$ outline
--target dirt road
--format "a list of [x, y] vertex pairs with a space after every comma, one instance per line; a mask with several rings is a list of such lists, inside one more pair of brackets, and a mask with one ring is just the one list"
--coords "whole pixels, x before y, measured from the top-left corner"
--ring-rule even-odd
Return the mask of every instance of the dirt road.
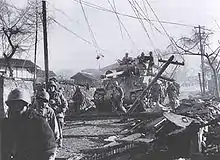
[[117, 119], [113, 119], [109, 120], [102, 120], [82, 121], [67, 121], [64, 128], [63, 132], [64, 136], [63, 146], [58, 152], [57, 158], [66, 158], [73, 157], [78, 158], [83, 156], [82, 150], [94, 148], [93, 147], [101, 146], [107, 143], [109, 143], [104, 141], [104, 139], [109, 137], [110, 136], [116, 135], [123, 129], [126, 124], [127, 123], [117, 123], [121, 120]]

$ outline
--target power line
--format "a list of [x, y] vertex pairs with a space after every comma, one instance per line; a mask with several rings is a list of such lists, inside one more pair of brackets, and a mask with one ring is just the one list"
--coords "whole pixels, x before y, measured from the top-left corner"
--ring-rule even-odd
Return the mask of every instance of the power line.
[[[174, 42], [174, 41], [168, 33], [167, 31], [159, 19], [159, 18], [152, 7], [151, 6], [149, 2], [147, 1], [149, 0], [145, 0], [148, 5], [153, 13], [157, 20], [160, 24], [165, 33], [169, 39], [172, 44], [173, 44], [177, 51], [178, 53], [178, 50], [176, 42]], [[180, 56], [184, 62], [184, 59], [180, 53]]]
[[96, 52], [98, 52], [99, 50], [99, 53], [97, 53], [103, 57], [105, 57], [100, 53], [100, 50], [98, 44], [95, 38], [95, 36], [89, 23], [89, 21], [83, 6], [82, 3], [82, 1], [80, 0], [80, 3], [83, 14], [88, 27], [90, 33], [92, 37], [92, 42], [93, 40], [94, 45], [96, 48]]
[[54, 9], [63, 15], [70, 21], [74, 23], [74, 21], [63, 11], [55, 7], [53, 7]]
[[[118, 15], [116, 14], [115, 14], [117, 19], [119, 23], [119, 26], [121, 34], [122, 40], [123, 38], [123, 34], [122, 29], [121, 22]], [[110, 2], [110, 0], [107, 0], [113, 11], [116, 12], [116, 6], [114, 0], [113, 1], [114, 8]]]
[[[150, 20], [152, 22], [157, 22], [158, 24], [158, 21], [156, 20], [141, 18], [127, 14], [118, 12], [115, 13], [114, 11], [108, 9], [98, 5], [88, 2], [81, 0], [82, 4], [88, 7], [98, 10], [106, 12], [108, 12], [116, 14], [127, 17], [135, 19], [140, 19], [148, 21]], [[160, 23], [175, 25], [186, 27], [191, 27], [189, 28], [195, 27], [195, 26], [182, 23], [173, 22], [169, 21], [160, 20]], [[79, 3], [79, 0], [71, 0], [77, 3]]]
[[[73, 35], [78, 38], [90, 45], [94, 47], [95, 48], [97, 47], [95, 46], [94, 45], [94, 44], [88, 40], [87, 40], [84, 38], [80, 36], [76, 33], [69, 29], [64, 25], [59, 22], [53, 18], [52, 20], [59, 26], [65, 30]], [[101, 51], [106, 52], [107, 52], [105, 49], [99, 48]]]
[[[152, 40], [143, 22], [140, 18], [138, 19], [145, 32], [147, 35], [147, 36], [149, 39], [153, 47], [155, 48]], [[130, 2], [132, 1], [128, 0], [129, 4], [130, 4], [132, 9], [134, 13], [137, 17], [141, 17], [139, 16], [140, 14], [135, 5]]]
[[[145, 13], [139, 4], [136, 0], [132, 0], [134, 4], [135, 1], [135, 3], [140, 10], [143, 14], [143, 15], [138, 11], [143, 18], [148, 21], [149, 24], [154, 27], [154, 28], [158, 33], [162, 34], [162, 33], [152, 22], [148, 17], [149, 16], [145, 14]], [[144, 5], [145, 6], [145, 10], [146, 10], [146, 6]]]
[[[116, 14], [123, 16], [129, 17], [135, 19], [144, 20], [154, 22], [160, 23], [160, 24], [164, 30], [169, 39], [176, 49], [178, 52], [178, 48], [176, 46], [175, 40], [174, 42], [173, 40], [169, 35], [166, 30], [163, 26], [162, 23], [176, 25], [187, 27], [190, 27], [191, 28], [196, 26], [184, 24], [174, 22], [164, 21], [158, 20], [160, 19], [156, 16], [154, 16], [158, 19], [157, 20], [153, 20], [145, 18], [142, 18], [136, 14], [136, 16], [134, 16], [122, 13], [112, 11], [108, 9], [98, 5], [91, 3], [81, 0], [80, 1], [82, 6], [82, 4], [83, 4], [87, 6], [95, 9]], [[154, 11], [151, 6], [148, 7], [150, 7], [154, 14], [155, 15], [156, 15]], [[79, 3], [79, 1], [77, 0], [71, 0], [77, 3]], [[146, 28], [144, 27], [142, 28], [144, 28], [145, 32], [146, 32]], [[183, 60], [184, 62], [184, 58], [180, 55]], [[147, 0], [145, 1], [150, 5]], [[142, 25], [143, 26], [143, 22], [140, 22]], [[140, 14], [139, 11], [138, 13]]]
[[[117, 18], [119, 22], [120, 28], [122, 26], [127, 34], [127, 35], [133, 44], [135, 47], [136, 45], [130, 34], [127, 29], [118, 15], [116, 11], [116, 5], [114, 0], [113, 0], [114, 8], [112, 5], [109, 0], [108, 1], [110, 5], [114, 11]], [[122, 31], [121, 32], [122, 34]]]
[[[149, 21], [148, 22], [152, 28], [152, 26], [153, 26], [155, 30], [161, 34], [163, 33], [149, 20], [148, 15], [145, 14], [145, 13], [139, 4], [136, 0], [132, 0], [133, 2], [133, 4], [136, 9], [136, 10], [139, 14], [140, 15], [145, 19]], [[154, 49], [154, 52], [158, 55], [160, 54], [158, 53], [154, 44], [151, 38], [149, 37], [151, 36], [148, 36], [149, 39]], [[146, 26], [145, 28], [143, 21], [141, 19], [142, 27], [143, 25], [145, 30], [146, 30]], [[141, 11], [143, 13], [142, 15], [136, 7], [136, 4], [137, 6]], [[147, 11], [147, 9], [145, 5], [143, 6], [145, 6], [145, 10]], [[139, 17], [140, 19], [140, 16], [136, 16]], [[146, 34], [149, 35], [148, 33]], [[143, 0], [142, 2], [144, 2]]]
[[85, 39], [74, 32], [69, 29], [65, 26], [57, 21], [58, 20], [52, 19], [53, 21], [61, 27], [75, 36], [85, 42], [93, 46], [94, 46], [91, 42]]
[[[155, 53], [158, 55], [160, 54], [157, 52], [157, 51], [153, 41], [148, 32], [144, 24], [143, 20], [141, 20], [140, 15], [145, 18], [144, 16], [145, 15], [143, 10], [142, 10], [140, 6], [136, 1], [132, 0], [133, 1], [133, 5], [130, 1], [130, 0], [127, 1], [130, 3], [130, 4], [135, 14], [139, 19], [138, 19], [145, 32], [146, 33], [149, 40], [153, 48]], [[144, 15], [142, 15], [137, 8], [136, 5], [138, 5], [138, 6], [142, 11]], [[150, 21], [149, 23], [151, 24]]]

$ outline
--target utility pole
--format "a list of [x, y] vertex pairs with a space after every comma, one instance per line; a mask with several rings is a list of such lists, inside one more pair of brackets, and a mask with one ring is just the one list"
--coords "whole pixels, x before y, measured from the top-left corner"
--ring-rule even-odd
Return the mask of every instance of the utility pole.
[[201, 71], [202, 81], [201, 79], [202, 83], [202, 95], [206, 94], [205, 93], [205, 79], [204, 64], [204, 50], [202, 40], [201, 30], [201, 26], [200, 25], [198, 26], [199, 32], [199, 40], [200, 46], [201, 60]]
[[38, 33], [38, 13], [37, 0], [36, 1], [36, 16], [35, 14], [36, 18], [36, 20], [35, 24], [36, 22], [35, 27], [36, 27], [35, 34], [35, 43], [34, 58], [34, 62], [35, 66], [34, 71], [34, 87], [36, 83], [36, 73], [37, 75], [36, 61], [37, 57], [36, 59], [37, 55], [37, 47]]
[[202, 87], [201, 74], [202, 73], [198, 73], [199, 80], [201, 95], [203, 92]]
[[43, 21], [43, 32], [44, 48], [44, 53], [45, 69], [45, 76], [46, 88], [46, 90], [48, 85], [49, 73], [48, 75], [49, 71], [48, 58], [48, 49], [47, 34], [47, 23], [46, 8], [46, 1], [44, 0], [42, 2]]

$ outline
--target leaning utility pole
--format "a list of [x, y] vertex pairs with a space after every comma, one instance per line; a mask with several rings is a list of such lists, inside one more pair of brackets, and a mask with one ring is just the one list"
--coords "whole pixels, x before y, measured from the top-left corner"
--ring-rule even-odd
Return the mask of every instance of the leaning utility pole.
[[46, 8], [46, 1], [44, 0], [42, 2], [43, 21], [43, 31], [44, 47], [44, 53], [45, 69], [45, 76], [46, 88], [47, 90], [48, 78], [49, 80], [49, 76], [48, 72], [49, 74], [48, 55], [48, 49], [47, 34], [47, 23]]
[[133, 112], [138, 106], [138, 105], [141, 101], [142, 100], [146, 97], [147, 93], [152, 85], [160, 78], [163, 73], [173, 60], [174, 58], [173, 54], [166, 62], [162, 67], [157, 74], [148, 85], [136, 99], [129, 109], [128, 109], [126, 114], [129, 114]]

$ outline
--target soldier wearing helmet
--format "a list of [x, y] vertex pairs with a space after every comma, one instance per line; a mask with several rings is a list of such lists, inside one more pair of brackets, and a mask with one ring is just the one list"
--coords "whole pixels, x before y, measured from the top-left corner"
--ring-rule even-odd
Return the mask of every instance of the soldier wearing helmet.
[[83, 102], [83, 100], [84, 98], [79, 86], [76, 86], [76, 90], [72, 98], [74, 104], [75, 110], [76, 113], [80, 113], [80, 108]]
[[59, 128], [55, 113], [53, 109], [49, 106], [49, 99], [50, 97], [48, 92], [44, 89], [37, 91], [35, 100], [34, 107], [37, 112], [42, 115], [49, 124], [54, 133], [57, 143], [60, 137]]
[[8, 113], [8, 117], [3, 120], [1, 128], [2, 150], [2, 159], [7, 160], [11, 159], [22, 160], [40, 160], [38, 159], [47, 160], [54, 160], [56, 153], [56, 144], [53, 132], [48, 124], [44, 118], [30, 107], [31, 100], [30, 96], [27, 91], [18, 88], [11, 91], [6, 102], [5, 102], [9, 108]]
[[149, 54], [148, 58], [147, 56], [148, 62], [147, 74], [152, 74], [153, 72], [154, 61], [153, 52], [151, 51], [150, 50]]
[[114, 81], [113, 84], [113, 88], [111, 97], [111, 101], [113, 106], [113, 111], [115, 111], [119, 110], [125, 113], [126, 111], [126, 110], [123, 105], [124, 93], [122, 89], [119, 85], [117, 81]]
[[50, 101], [49, 102], [53, 101], [52, 100], [56, 103], [52, 104], [51, 105], [51, 106], [54, 111], [56, 115], [57, 121], [58, 119], [59, 130], [60, 136], [58, 144], [60, 148], [61, 146], [62, 148], [62, 141], [63, 137], [62, 134], [62, 129], [64, 125], [64, 121], [65, 113], [68, 107], [68, 105], [67, 101], [61, 92], [59, 92], [56, 84], [54, 81], [50, 81], [48, 84], [48, 92], [50, 97]]
[[129, 53], [126, 52], [125, 55], [122, 60], [120, 64], [122, 65], [126, 65], [131, 64], [133, 60], [131, 59], [133, 58], [129, 57]]
[[150, 90], [150, 97], [153, 103], [154, 102], [159, 103], [160, 101], [162, 90], [160, 81], [156, 81], [151, 87]]
[[178, 95], [179, 91], [177, 87], [174, 83], [175, 82], [169, 82], [168, 85], [167, 89], [167, 93], [170, 105], [174, 110], [176, 107], [178, 107]]
[[148, 57], [146, 56], [144, 52], [142, 52], [140, 56], [137, 57], [138, 61], [139, 64], [143, 66], [144, 69], [146, 69], [146, 62], [148, 61]]

